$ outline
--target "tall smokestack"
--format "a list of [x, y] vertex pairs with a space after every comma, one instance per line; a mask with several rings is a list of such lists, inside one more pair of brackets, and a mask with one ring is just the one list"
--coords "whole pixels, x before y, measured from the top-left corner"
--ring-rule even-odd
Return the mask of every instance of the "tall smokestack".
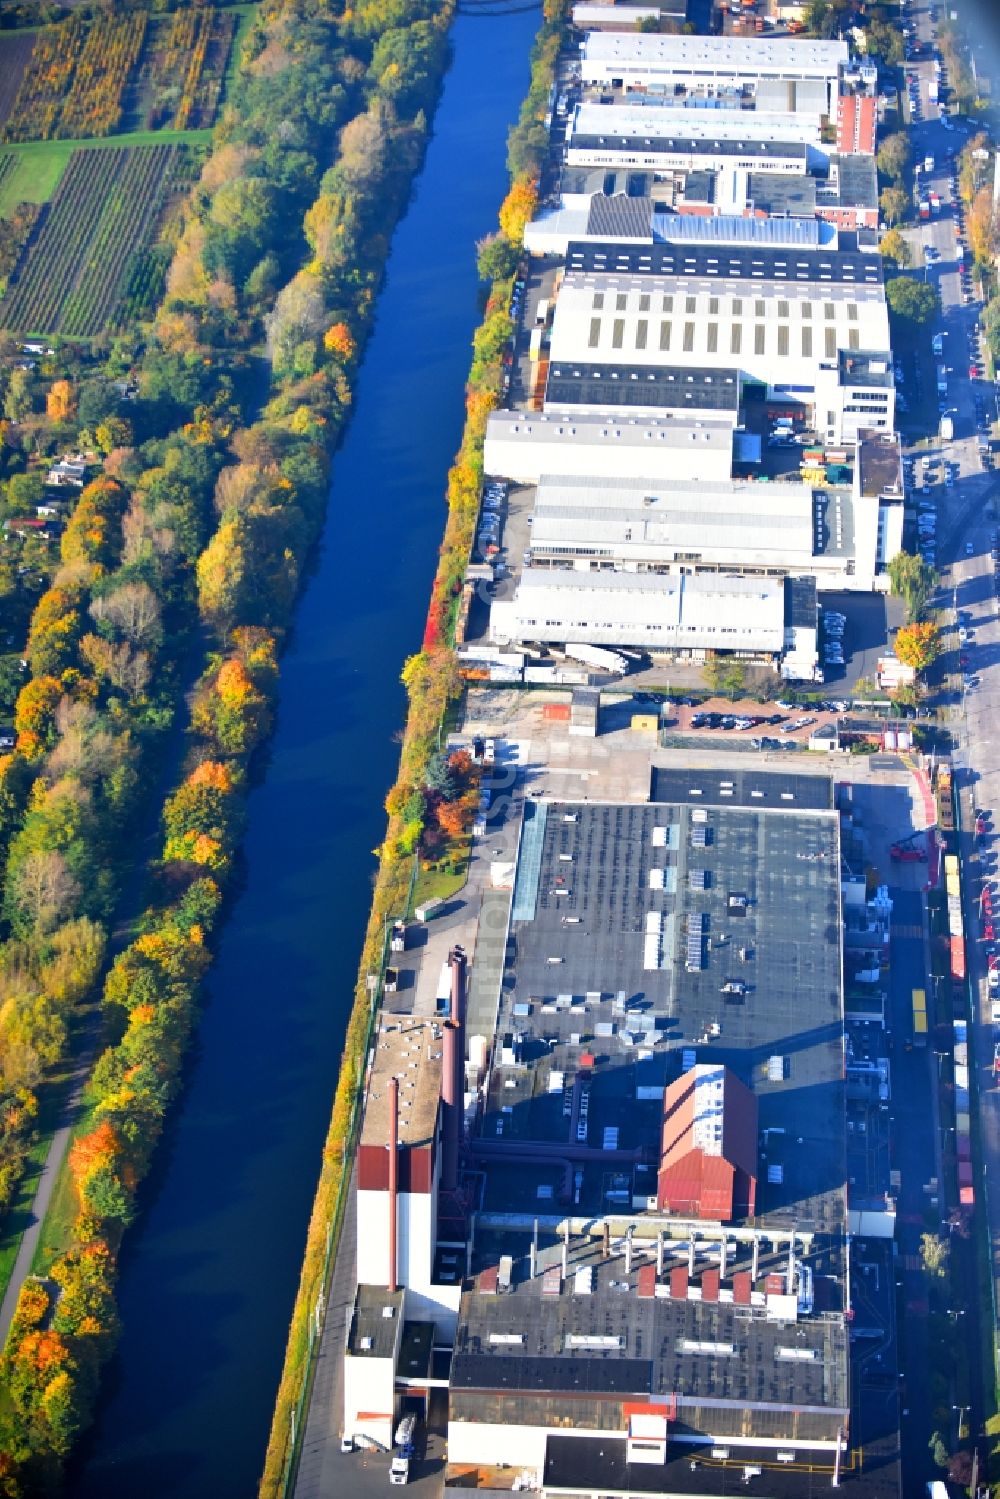
[[625, 1274], [630, 1277], [632, 1271], [633, 1229], [632, 1225], [629, 1225], [626, 1232], [625, 1251]]
[[530, 1277], [532, 1280], [536, 1277], [537, 1271], [538, 1235], [538, 1218], [534, 1218], [533, 1234], [530, 1249]]
[[760, 1238], [758, 1233], [754, 1232], [752, 1247], [752, 1269], [751, 1271], [752, 1283], [755, 1287], [759, 1274], [759, 1260]]
[[695, 1243], [694, 1230], [692, 1227], [689, 1240], [688, 1269], [689, 1277], [693, 1278], [695, 1267]]
[[728, 1244], [726, 1233], [723, 1232], [721, 1244], [720, 1267], [720, 1280], [724, 1280], [727, 1272]]
[[567, 1278], [568, 1274], [568, 1252], [570, 1233], [570, 1227], [568, 1218], [565, 1223], [565, 1227], [562, 1248], [562, 1278], [564, 1282]]
[[399, 1081], [394, 1075], [389, 1082], [389, 1159], [388, 1184], [389, 1206], [389, 1258], [388, 1289], [391, 1295], [397, 1290], [397, 1219], [399, 1108]]
[[656, 1254], [656, 1269], [657, 1279], [661, 1278], [663, 1274], [664, 1254], [664, 1238], [662, 1232], [657, 1233]]
[[789, 1254], [787, 1272], [786, 1292], [790, 1297], [794, 1292], [795, 1245], [795, 1237], [793, 1233], [789, 1240]]

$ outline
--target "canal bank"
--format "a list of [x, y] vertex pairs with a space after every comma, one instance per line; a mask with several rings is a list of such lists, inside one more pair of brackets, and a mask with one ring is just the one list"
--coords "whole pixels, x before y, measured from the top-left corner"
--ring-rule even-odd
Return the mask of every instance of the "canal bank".
[[265, 782], [250, 800], [245, 885], [222, 935], [187, 1087], [144, 1197], [143, 1214], [123, 1256], [119, 1294], [125, 1330], [96, 1427], [71, 1477], [73, 1495], [189, 1495], [252, 1494], [260, 1468], [369, 900], [373, 846], [383, 834], [381, 799], [393, 778], [404, 705], [397, 677], [404, 655], [418, 645], [442, 522], [444, 476], [462, 429], [461, 390], [478, 313], [473, 240], [491, 227], [505, 187], [505, 137], [524, 92], [537, 9], [510, 14], [460, 16], [453, 29], [454, 55], [411, 210], [397, 232], [349, 431], [339, 456], [322, 548], [283, 663], [279, 715]]

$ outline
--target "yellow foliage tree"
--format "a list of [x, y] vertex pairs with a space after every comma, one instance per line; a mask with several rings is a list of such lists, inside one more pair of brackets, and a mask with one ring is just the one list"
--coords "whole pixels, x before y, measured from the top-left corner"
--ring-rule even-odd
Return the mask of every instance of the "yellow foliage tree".
[[524, 230], [526, 225], [534, 215], [538, 200], [538, 184], [535, 178], [520, 178], [513, 183], [499, 210], [499, 222], [504, 235], [513, 243], [519, 246], [523, 244]]
[[76, 412], [75, 396], [71, 383], [65, 379], [57, 379], [50, 387], [46, 397], [46, 412], [49, 419], [56, 423], [70, 421]]

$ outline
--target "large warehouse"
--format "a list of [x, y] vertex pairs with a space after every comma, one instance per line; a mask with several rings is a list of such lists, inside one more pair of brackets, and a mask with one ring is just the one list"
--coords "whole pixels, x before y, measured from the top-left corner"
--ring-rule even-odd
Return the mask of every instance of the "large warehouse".
[[582, 642], [597, 645], [639, 647], [654, 653], [722, 651], [759, 659], [779, 659], [785, 645], [785, 579], [755, 578], [720, 574], [678, 575], [626, 572], [587, 572], [533, 568], [524, 571], [511, 597], [494, 600], [490, 613], [490, 638], [495, 643], [535, 642], [546, 643]]
[[586, 85], [672, 96], [723, 97], [735, 90], [751, 100], [763, 86], [766, 103], [772, 103], [777, 85], [815, 87], [817, 112], [834, 118], [840, 72], [850, 61], [847, 42], [779, 38], [590, 33], [581, 52], [581, 78]]
[[[713, 572], [759, 576], [812, 575], [820, 588], [870, 590], [879, 586], [878, 517], [881, 496], [857, 496], [850, 487], [724, 479], [713, 481], [707, 473], [699, 479], [655, 478], [542, 477], [538, 482], [530, 524], [530, 541], [524, 560], [532, 568], [572, 569], [592, 575], [610, 570], [637, 573], [703, 574]], [[666, 463], [660, 473], [673, 472]]]
[[[800, 408], [826, 442], [855, 442], [861, 429], [894, 430], [895, 398], [887, 309], [878, 254], [766, 247], [723, 247], [700, 243], [639, 246], [572, 244], [553, 319], [546, 409], [600, 405], [618, 369], [620, 383], [637, 387], [626, 396], [611, 392], [607, 400], [655, 408], [656, 369], [689, 373], [702, 387], [714, 370], [716, 378], [737, 375], [741, 390], [751, 383], [767, 398], [786, 397]], [[577, 370], [588, 376], [581, 394], [567, 384]], [[594, 390], [594, 371], [610, 366], [599, 392]]]
[[[749, 771], [657, 772], [651, 805], [528, 804], [521, 835], [493, 1055], [472, 1160], [483, 1178], [471, 1265], [462, 1295], [449, 1392], [448, 1458], [455, 1471], [511, 1467], [552, 1494], [735, 1493], [746, 1464], [760, 1463], [779, 1485], [783, 1463], [830, 1475], [847, 1440], [849, 1414], [845, 1132], [837, 821], [827, 780]], [[701, 1457], [712, 1463], [716, 1480], [697, 1474]]]
[[489, 414], [484, 450], [484, 471], [525, 484], [537, 484], [542, 475], [559, 474], [568, 477], [613, 479], [640, 478], [652, 472], [668, 472], [677, 479], [713, 481], [728, 480], [732, 466], [736, 411], [731, 409], [712, 418], [691, 421], [669, 412], [650, 416], [630, 414], [621, 420], [609, 420], [607, 413], [580, 411], [567, 420], [541, 413], [501, 410]]
[[736, 165], [746, 170], [799, 175], [826, 167], [829, 152], [821, 147], [819, 121], [791, 114], [749, 112], [738, 109], [705, 111], [649, 106], [643, 107], [585, 102], [578, 105], [567, 130], [565, 161], [569, 167], [619, 167], [631, 170], [719, 170]]

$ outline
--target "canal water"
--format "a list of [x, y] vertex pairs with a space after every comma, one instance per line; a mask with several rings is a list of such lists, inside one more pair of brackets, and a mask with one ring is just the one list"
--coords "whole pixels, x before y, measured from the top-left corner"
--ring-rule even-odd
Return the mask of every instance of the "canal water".
[[399, 673], [405, 655], [418, 648], [444, 517], [444, 476], [460, 439], [463, 383], [479, 308], [473, 241], [492, 228], [505, 187], [505, 138], [527, 87], [529, 50], [541, 13], [524, 5], [506, 14], [460, 14], [453, 28], [454, 52], [422, 175], [394, 243], [348, 434], [336, 461], [328, 518], [317, 567], [299, 606], [293, 639], [282, 663], [279, 715], [265, 780], [250, 798], [245, 884], [222, 934], [187, 1082], [123, 1256], [119, 1286], [124, 1333], [107, 1378], [98, 1422], [70, 1479], [76, 1499], [236, 1499], [254, 1494], [260, 1472], [371, 892], [374, 848], [383, 832], [382, 798], [393, 781], [404, 705]]

